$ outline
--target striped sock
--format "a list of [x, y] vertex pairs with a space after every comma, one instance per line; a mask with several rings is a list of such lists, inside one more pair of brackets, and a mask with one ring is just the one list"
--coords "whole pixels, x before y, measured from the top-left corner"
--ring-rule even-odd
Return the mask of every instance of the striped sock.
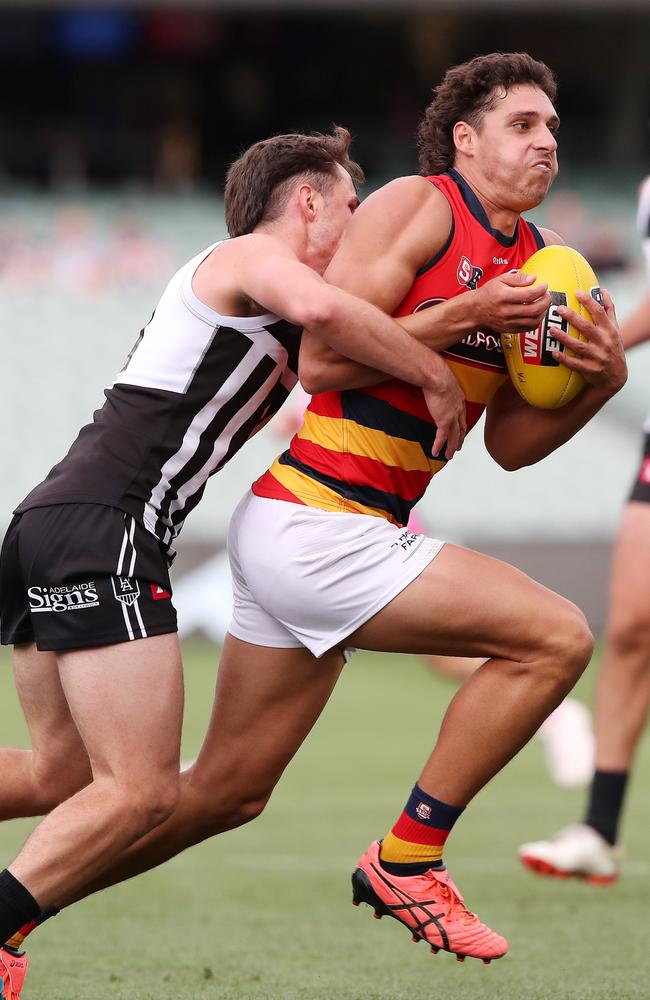
[[26, 937], [37, 927], [48, 919], [58, 914], [59, 910], [55, 907], [50, 907], [42, 912], [34, 919], [25, 924], [13, 935], [5, 942], [4, 947], [12, 951], [18, 951], [21, 947]]
[[442, 802], [425, 792], [416, 784], [413, 789], [403, 812], [392, 830], [382, 841], [380, 853], [381, 865], [390, 873], [401, 876], [420, 874], [431, 868], [444, 869], [442, 860], [443, 848], [448, 835], [464, 808], [452, 806]]
[[4, 942], [21, 927], [38, 916], [41, 908], [36, 900], [25, 886], [16, 879], [8, 869], [4, 869], [0, 874], [0, 942]]

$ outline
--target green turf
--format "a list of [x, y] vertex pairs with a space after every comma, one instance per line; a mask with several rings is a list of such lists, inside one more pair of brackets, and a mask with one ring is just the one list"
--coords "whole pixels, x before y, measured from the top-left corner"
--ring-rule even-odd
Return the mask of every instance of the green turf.
[[[479, 1000], [545, 1000], [549, 998], [623, 1000], [650, 997], [650, 959], [647, 939], [650, 867], [648, 782], [650, 753], [647, 741], [642, 748], [626, 814], [627, 873], [619, 885], [609, 890], [539, 879], [519, 869], [514, 856], [519, 841], [546, 834], [579, 817], [585, 795], [558, 790], [546, 777], [539, 747], [533, 743], [474, 802], [454, 832], [446, 858], [470, 905], [510, 940], [510, 955], [488, 967], [468, 960], [462, 966], [443, 953], [434, 958], [423, 943], [414, 947], [407, 932], [391, 920], [373, 921], [370, 909], [350, 906], [349, 873], [354, 862], [372, 838], [383, 834], [392, 824], [433, 741], [442, 712], [453, 690], [447, 683], [432, 678], [417, 658], [359, 654], [352, 660], [321, 721], [284, 778], [265, 814], [251, 825], [189, 851], [161, 869], [75, 906], [34, 934], [30, 941], [31, 967], [23, 1000], [394, 1000], [427, 1000], [438, 997]], [[215, 655], [206, 646], [187, 648], [187, 709], [183, 753], [191, 756], [199, 745], [212, 694]], [[0, 696], [3, 742], [26, 745], [25, 728], [17, 711], [7, 660], [0, 658]], [[7, 864], [32, 824], [20, 821], [0, 826], [0, 861]], [[582, 681], [579, 694], [588, 699], [592, 676]]]

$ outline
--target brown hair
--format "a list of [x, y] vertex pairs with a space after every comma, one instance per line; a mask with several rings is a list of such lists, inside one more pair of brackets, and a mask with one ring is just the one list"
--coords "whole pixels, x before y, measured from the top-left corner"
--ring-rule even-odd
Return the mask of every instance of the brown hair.
[[438, 174], [452, 166], [455, 158], [453, 131], [456, 122], [465, 121], [474, 128], [478, 128], [484, 114], [495, 106], [502, 93], [519, 84], [529, 84], [539, 87], [554, 103], [557, 92], [557, 84], [553, 72], [543, 63], [523, 53], [495, 53], [477, 57], [461, 65], [450, 68], [441, 82], [434, 90], [434, 99], [426, 109], [417, 134], [420, 167], [423, 174]]
[[294, 134], [279, 135], [256, 143], [243, 153], [229, 168], [226, 179], [225, 196], [226, 225], [231, 238], [252, 232], [261, 222], [272, 222], [282, 214], [294, 185], [299, 179], [312, 185], [322, 192], [329, 190], [337, 178], [336, 163], [341, 166], [350, 174], [355, 186], [364, 182], [364, 174], [360, 166], [349, 158], [349, 149], [352, 139], [349, 130], [335, 125], [331, 135], [316, 133], [310, 135]]

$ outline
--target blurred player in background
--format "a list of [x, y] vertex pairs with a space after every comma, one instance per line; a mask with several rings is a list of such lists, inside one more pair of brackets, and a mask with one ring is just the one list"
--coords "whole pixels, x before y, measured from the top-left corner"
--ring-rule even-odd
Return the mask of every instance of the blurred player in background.
[[438, 354], [413, 339], [381, 310], [326, 283], [322, 277], [359, 202], [354, 184], [364, 177], [349, 155], [350, 133], [338, 127], [331, 136], [280, 136], [255, 144], [230, 168], [226, 186], [226, 220], [233, 239], [210, 245], [176, 272], [93, 421], [83, 428], [67, 455], [18, 507], [3, 544], [0, 579], [0, 640], [14, 646], [14, 676], [32, 741], [32, 750], [1, 749], [0, 819], [38, 815], [51, 810], [0, 877], [0, 945], [2, 997], [18, 1000], [27, 960], [15, 951], [26, 932], [101, 871], [130, 844], [169, 817], [178, 801], [180, 736], [183, 707], [182, 666], [168, 570], [184, 520], [201, 499], [206, 483], [277, 410], [296, 381], [301, 328], [310, 328], [337, 346], [424, 387], [441, 440], [453, 451], [463, 442], [464, 406], [459, 386]]
[[[614, 552], [610, 583], [609, 612], [602, 660], [595, 698], [595, 724], [596, 746], [595, 770], [584, 822], [562, 829], [553, 839], [523, 844], [518, 852], [524, 865], [541, 874], [584, 878], [596, 886], [614, 883], [619, 875], [621, 851], [618, 841], [619, 824], [629, 775], [650, 708], [650, 416], [645, 425], [644, 449], [637, 478], [623, 513]], [[650, 297], [649, 293], [621, 328], [621, 337], [627, 349], [650, 339]], [[648, 176], [641, 186], [637, 214], [650, 283], [650, 180]]]

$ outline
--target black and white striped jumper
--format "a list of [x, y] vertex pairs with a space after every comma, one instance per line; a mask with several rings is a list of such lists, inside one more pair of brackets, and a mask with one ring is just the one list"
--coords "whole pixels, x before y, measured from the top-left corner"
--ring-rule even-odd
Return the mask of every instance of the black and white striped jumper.
[[296, 382], [301, 329], [272, 314], [243, 318], [220, 315], [200, 301], [192, 289], [192, 278], [199, 265], [219, 244], [214, 244], [185, 264], [170, 280], [148, 324], [144, 327], [124, 367], [106, 393], [104, 405], [95, 412], [92, 422], [84, 426], [65, 457], [16, 509], [17, 514], [31, 508], [66, 502], [103, 504], [126, 511], [158, 538], [173, 558], [172, 544], [191, 510], [199, 503], [207, 482], [279, 408]]

